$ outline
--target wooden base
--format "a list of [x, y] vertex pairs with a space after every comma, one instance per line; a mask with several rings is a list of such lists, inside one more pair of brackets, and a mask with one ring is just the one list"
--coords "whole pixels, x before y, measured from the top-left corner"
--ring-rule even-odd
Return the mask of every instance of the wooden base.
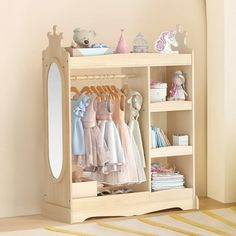
[[83, 198], [77, 199], [73, 199], [71, 203], [71, 209], [57, 206], [49, 203], [44, 203], [43, 211], [43, 215], [47, 216], [56, 220], [60, 220], [69, 223], [83, 222], [85, 220], [92, 217], [119, 216], [130, 216], [146, 214], [152, 212], [163, 210], [163, 209], [180, 208], [183, 210], [194, 209], [198, 209], [198, 198], [194, 197], [192, 188], [187, 188], [183, 189], [174, 189], [156, 192], [141, 192], [137, 193], [116, 195], [112, 195], [97, 197]]

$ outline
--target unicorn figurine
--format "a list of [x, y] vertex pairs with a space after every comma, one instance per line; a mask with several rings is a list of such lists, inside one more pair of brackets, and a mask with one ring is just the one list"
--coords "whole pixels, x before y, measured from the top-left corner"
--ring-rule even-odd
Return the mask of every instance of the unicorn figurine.
[[176, 47], [178, 46], [178, 42], [176, 40], [175, 36], [175, 32], [173, 31], [165, 31], [167, 32], [162, 32], [159, 37], [159, 38], [155, 43], [155, 44], [154, 48], [156, 52], [161, 53], [178, 53], [178, 51], [173, 51], [171, 46]]

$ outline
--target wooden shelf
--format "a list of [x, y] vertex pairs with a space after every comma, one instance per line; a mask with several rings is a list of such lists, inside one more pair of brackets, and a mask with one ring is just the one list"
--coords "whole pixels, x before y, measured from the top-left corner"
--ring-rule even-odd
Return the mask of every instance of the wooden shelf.
[[175, 156], [192, 155], [192, 146], [170, 146], [166, 147], [153, 149], [150, 150], [151, 159], [152, 158], [162, 157]]
[[172, 197], [170, 196], [175, 196], [176, 200], [177, 198], [182, 199], [186, 196], [192, 196], [192, 193], [193, 189], [191, 188], [182, 188], [180, 189], [176, 188], [172, 188], [174, 189], [169, 189], [165, 190], [150, 192], [155, 196], [160, 198], [160, 200], [162, 199], [166, 199], [171, 200]]
[[181, 111], [192, 110], [192, 101], [166, 101], [164, 102], [160, 102], [150, 103], [150, 112], [157, 112], [174, 111]]
[[169, 54], [147, 53], [130, 53], [126, 54], [114, 54], [95, 56], [70, 57], [70, 70], [76, 69], [99, 68], [105, 68], [126, 67], [134, 67], [157, 66], [167, 66], [188, 65], [192, 65], [192, 58], [191, 54]]

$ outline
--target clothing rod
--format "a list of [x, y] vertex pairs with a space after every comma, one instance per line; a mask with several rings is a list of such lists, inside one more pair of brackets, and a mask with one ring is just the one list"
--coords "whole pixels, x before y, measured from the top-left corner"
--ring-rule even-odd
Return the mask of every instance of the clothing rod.
[[103, 74], [99, 75], [73, 75], [71, 76], [71, 80], [85, 80], [90, 79], [88, 80], [95, 79], [124, 79], [135, 78], [138, 76], [135, 74]]

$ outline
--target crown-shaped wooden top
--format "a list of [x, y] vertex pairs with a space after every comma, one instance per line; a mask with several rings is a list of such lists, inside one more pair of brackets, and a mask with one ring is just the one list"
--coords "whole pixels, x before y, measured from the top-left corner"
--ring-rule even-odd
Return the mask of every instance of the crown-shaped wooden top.
[[61, 46], [61, 41], [63, 37], [63, 33], [61, 32], [62, 33], [57, 33], [57, 27], [55, 24], [53, 27], [53, 31], [52, 33], [50, 32], [47, 33], [47, 36], [49, 40], [49, 48], [53, 47], [58, 48], [62, 47]]

